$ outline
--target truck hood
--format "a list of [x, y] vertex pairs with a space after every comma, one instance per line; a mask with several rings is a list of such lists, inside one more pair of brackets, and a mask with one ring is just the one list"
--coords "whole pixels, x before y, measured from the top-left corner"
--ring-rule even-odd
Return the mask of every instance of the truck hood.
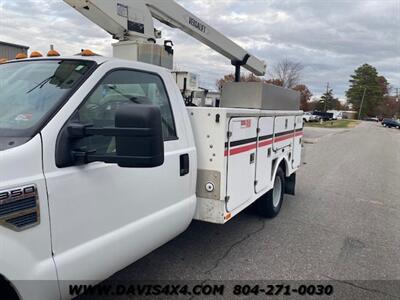
[[[38, 134], [27, 142], [18, 139], [25, 139], [23, 138], [0, 138], [0, 190], [34, 180], [34, 178], [43, 177], [42, 168], [42, 148], [40, 135]], [[8, 148], [3, 145], [8, 145]]]
[[2, 151], [20, 146], [21, 145], [22, 145], [31, 139], [31, 137], [0, 137], [0, 151]]

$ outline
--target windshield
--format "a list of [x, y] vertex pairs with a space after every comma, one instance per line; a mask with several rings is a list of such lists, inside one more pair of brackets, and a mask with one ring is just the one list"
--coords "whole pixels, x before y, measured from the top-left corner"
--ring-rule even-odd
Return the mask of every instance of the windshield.
[[[94, 62], [78, 60], [40, 60], [36, 61], [24, 61], [0, 65], [0, 142], [13, 138], [14, 141], [7, 141], [15, 146], [16, 141], [25, 140], [35, 135], [45, 121], [46, 122], [63, 101], [82, 78], [95, 63]], [[0, 146], [0, 150], [5, 148]]]

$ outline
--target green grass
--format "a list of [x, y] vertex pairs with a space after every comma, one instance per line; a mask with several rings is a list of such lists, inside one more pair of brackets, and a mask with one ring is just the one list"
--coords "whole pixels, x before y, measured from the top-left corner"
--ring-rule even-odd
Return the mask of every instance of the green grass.
[[309, 123], [305, 123], [305, 126], [308, 127], [330, 128], [350, 128], [354, 127], [360, 123], [359, 121], [355, 120], [349, 120], [345, 119], [347, 120], [340, 120], [330, 121], [326, 121], [321, 124], [318, 122]]

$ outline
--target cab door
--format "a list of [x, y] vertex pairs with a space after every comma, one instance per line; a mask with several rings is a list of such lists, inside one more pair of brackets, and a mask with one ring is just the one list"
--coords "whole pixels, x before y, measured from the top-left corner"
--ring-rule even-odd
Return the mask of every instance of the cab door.
[[[181, 111], [178, 101], [169, 101], [174, 95], [169, 95], [165, 87], [165, 81], [170, 80], [165, 73], [163, 77], [156, 73], [127, 69], [117, 69], [105, 70], [106, 66], [102, 66], [93, 77], [103, 77], [85, 84], [74, 96], [43, 132], [45, 171], [49, 196], [49, 202], [54, 259], [57, 267], [59, 280], [102, 280], [140, 258], [180, 233], [187, 227], [193, 217], [195, 205], [195, 196], [191, 189], [195, 165], [195, 149], [190, 148], [182, 125], [176, 125]], [[132, 168], [122, 168], [117, 165], [98, 162], [61, 168], [57, 167], [54, 159], [57, 155], [56, 136], [54, 132], [61, 132], [63, 125], [71, 121], [93, 124], [97, 127], [113, 126], [116, 111], [120, 105], [132, 102], [137, 105], [146, 104], [160, 105], [162, 115], [165, 157], [163, 166], [148, 169]], [[82, 149], [93, 149], [98, 153], [112, 153], [116, 150], [114, 139], [107, 137], [88, 137], [80, 141]], [[91, 91], [88, 96], [82, 97], [90, 86]], [[66, 114], [70, 114], [68, 121], [63, 120]]]

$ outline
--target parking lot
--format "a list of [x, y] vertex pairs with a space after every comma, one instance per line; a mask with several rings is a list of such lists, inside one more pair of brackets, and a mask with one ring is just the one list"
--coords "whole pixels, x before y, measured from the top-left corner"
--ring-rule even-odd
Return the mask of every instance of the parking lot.
[[297, 196], [287, 196], [280, 215], [274, 220], [261, 219], [250, 209], [223, 226], [194, 222], [185, 233], [112, 277], [111, 280], [230, 280], [334, 280], [350, 290], [346, 292], [360, 296], [393, 298], [400, 296], [400, 292], [371, 282], [351, 280], [400, 280], [400, 262], [399, 258], [400, 240], [400, 130], [383, 128], [379, 123], [364, 122], [355, 128], [334, 130], [329, 129], [305, 128], [304, 163], [298, 174]]

